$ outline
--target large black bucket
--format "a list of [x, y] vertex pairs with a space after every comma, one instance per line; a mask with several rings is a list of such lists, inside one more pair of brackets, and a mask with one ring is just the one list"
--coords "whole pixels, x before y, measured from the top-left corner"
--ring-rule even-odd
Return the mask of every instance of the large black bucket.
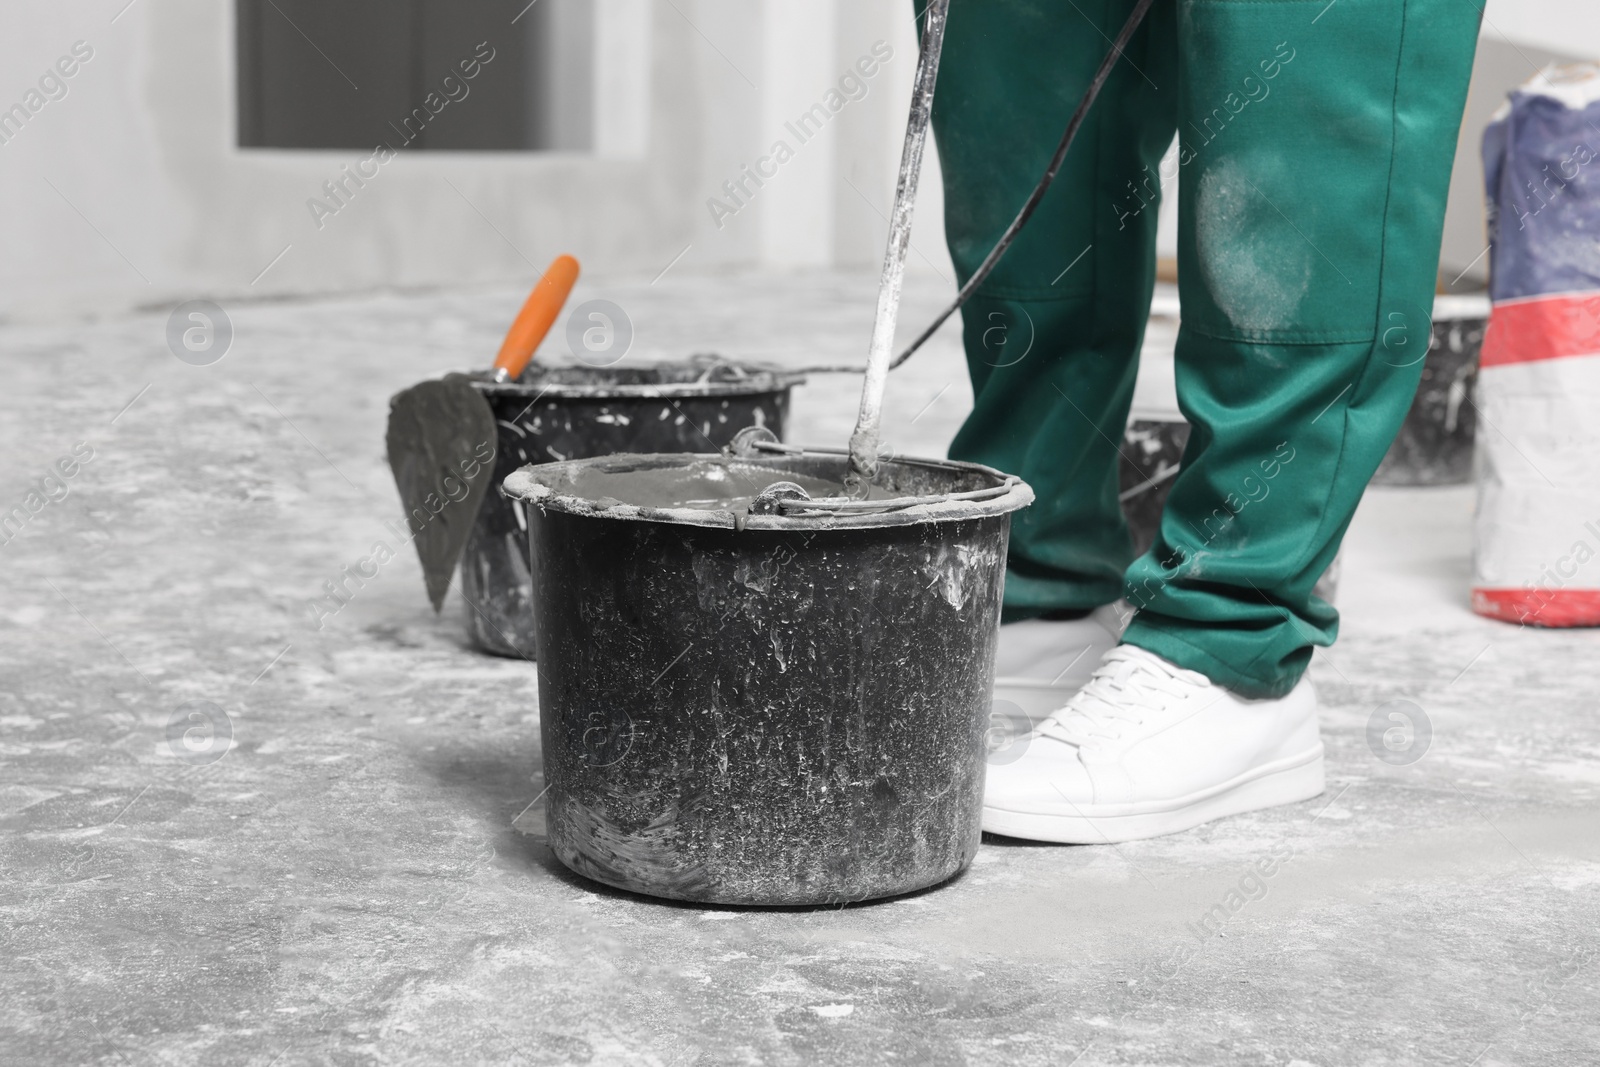
[[744, 500], [670, 508], [650, 480], [674, 480], [677, 499], [746, 496], [782, 479], [837, 487], [846, 473], [843, 453], [794, 452], [743, 459], [683, 455], [625, 456], [524, 468], [507, 479], [503, 490], [526, 505], [535, 582], [542, 746], [549, 845], [568, 868], [611, 886], [663, 897], [732, 904], [823, 904], [900, 894], [942, 882], [968, 866], [978, 846], [993, 665], [1011, 513], [1032, 501], [1021, 480], [975, 464], [905, 459], [885, 461], [873, 487], [883, 499], [822, 512], [790, 500], [775, 513], [747, 514]]
[[[498, 447], [493, 486], [523, 465], [632, 452], [713, 452], [727, 445], [738, 430], [748, 426], [766, 426], [781, 440], [792, 388], [804, 380], [801, 375], [706, 356], [686, 362], [626, 368], [556, 367], [536, 364], [515, 384], [475, 383], [489, 402], [498, 426]], [[485, 499], [462, 555], [459, 571], [468, 639], [480, 650], [503, 656], [534, 656], [532, 584], [527, 565], [524, 528], [511, 501], [492, 491]]]

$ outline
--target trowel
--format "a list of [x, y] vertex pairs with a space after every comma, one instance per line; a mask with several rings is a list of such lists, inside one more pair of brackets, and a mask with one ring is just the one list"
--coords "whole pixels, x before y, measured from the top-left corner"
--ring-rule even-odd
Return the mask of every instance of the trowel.
[[538, 282], [512, 324], [489, 373], [472, 374], [455, 373], [408, 388], [392, 397], [386, 439], [388, 457], [424, 574], [427, 592], [435, 612], [439, 611], [493, 475], [497, 446], [497, 427], [491, 408], [473, 381], [510, 382], [521, 374], [563, 307], [580, 271], [573, 256], [557, 256]]

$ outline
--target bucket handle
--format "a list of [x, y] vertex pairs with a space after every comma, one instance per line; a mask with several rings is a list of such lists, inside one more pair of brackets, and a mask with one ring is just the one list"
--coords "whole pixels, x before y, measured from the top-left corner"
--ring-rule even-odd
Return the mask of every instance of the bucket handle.
[[[867, 513], [900, 510], [918, 506], [957, 501], [979, 501], [1006, 495], [1023, 481], [1015, 475], [1006, 474], [1001, 484], [974, 490], [934, 495], [868, 500], [844, 498], [780, 499], [774, 501], [778, 514], [803, 516], [809, 514], [821, 515], [832, 513]], [[807, 448], [759, 438], [752, 434], [740, 442], [746, 450], [742, 454], [761, 452], [786, 455], [849, 455], [849, 450], [823, 447]]]

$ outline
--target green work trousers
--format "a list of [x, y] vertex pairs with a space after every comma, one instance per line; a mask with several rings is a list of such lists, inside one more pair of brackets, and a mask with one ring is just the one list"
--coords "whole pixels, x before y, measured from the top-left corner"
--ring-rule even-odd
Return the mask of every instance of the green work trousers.
[[[1315, 646], [1333, 643], [1338, 613], [1313, 592], [1415, 394], [1428, 341], [1446, 192], [1481, 16], [1467, 0], [1156, 0], [1084, 123], [1056, 181], [1022, 234], [964, 310], [964, 342], [976, 401], [949, 454], [1022, 475], [1037, 501], [1013, 521], [1004, 608], [1007, 621], [1128, 599], [1138, 611], [1123, 638], [1249, 696], [1281, 696], [1299, 680]], [[953, 0], [932, 117], [945, 185], [947, 239], [961, 281], [968, 279], [1032, 189], [1132, 0]], [[1119, 504], [1118, 459], [1151, 298], [1162, 159], [1176, 133], [1179, 271], [1182, 319], [1175, 356], [1179, 403], [1192, 432], [1153, 547], [1136, 560]]]

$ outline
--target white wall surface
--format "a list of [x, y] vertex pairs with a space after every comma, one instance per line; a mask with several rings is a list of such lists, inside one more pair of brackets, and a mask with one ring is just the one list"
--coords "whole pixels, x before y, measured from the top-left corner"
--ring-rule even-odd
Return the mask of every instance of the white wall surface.
[[[233, 4], [220, 0], [8, 0], [0, 14], [0, 110], [23, 101], [42, 75], [79, 40], [94, 52], [68, 82], [66, 97], [48, 101], [0, 151], [0, 188], [10, 224], [0, 250], [0, 316], [28, 319], [163, 304], [203, 296], [235, 298], [528, 279], [557, 252], [574, 251], [592, 272], [657, 272], [675, 261], [698, 267], [876, 265], [880, 260], [916, 56], [910, 4], [901, 0], [595, 0], [594, 153], [402, 153], [319, 228], [306, 203], [365, 153], [236, 148]], [[848, 105], [736, 214], [717, 225], [706, 203], [783, 136], [784, 124], [817, 102], [878, 41], [886, 41], [895, 54]], [[1600, 55], [1600, 4], [1589, 0], [1489, 0], [1485, 34], [1564, 54]], [[910, 267], [954, 280], [942, 237], [942, 200], [936, 153], [928, 153]]]
[[1600, 59], [1600, 4], [1592, 0], [1487, 0], [1484, 9], [1483, 31], [1486, 35], [1535, 46], [1557, 53], [1578, 55], [1585, 58]]
[[[760, 198], [762, 227], [761, 246], [763, 262], [825, 267], [833, 260], [834, 174], [836, 166], [837, 116], [820, 103], [835, 76], [835, 5], [828, 3], [805, 5], [788, 0], [763, 0], [762, 107], [756, 146], [768, 161], [762, 168], [773, 176], [760, 188], [743, 173], [736, 178]], [[781, 164], [770, 153], [776, 147], [778, 157], [794, 156]]]
[[644, 157], [649, 145], [651, 55], [654, 27], [652, 0], [591, 0], [594, 7], [596, 62], [594, 66], [595, 153], [604, 159], [635, 159]]
[[[17, 102], [77, 40], [93, 50], [60, 99], [47, 102], [0, 151], [0, 186], [11, 224], [0, 250], [0, 315], [23, 319], [167, 303], [200, 296], [235, 298], [531, 278], [559, 251], [572, 251], [595, 271], [659, 271], [696, 239], [704, 215], [703, 200], [733, 160], [747, 156], [763, 112], [760, 89], [746, 77], [762, 75], [762, 19], [758, 5], [732, 0], [601, 0], [595, 21], [597, 153], [402, 152], [319, 227], [306, 203], [367, 154], [361, 151], [297, 151], [236, 148], [232, 4], [215, 0], [8, 0], [0, 24], [0, 108]], [[760, 228], [752, 218], [751, 233], [697, 242], [691, 256], [701, 264], [746, 263], [761, 256]], [[805, 262], [827, 258], [826, 246], [802, 249]], [[828, 68], [833, 41], [813, 42]]]
[[[8, 0], [0, 19], [0, 109], [18, 101], [77, 40], [94, 50], [60, 100], [49, 101], [0, 152], [0, 194], [11, 209], [8, 237], [0, 248], [0, 317], [31, 318], [159, 305], [201, 296], [238, 298], [528, 279], [557, 252], [572, 251], [593, 272], [657, 272], [677, 261], [691, 266], [876, 264], [880, 258], [915, 54], [910, 5], [899, 0], [761, 0], [594, 0], [593, 153], [407, 152], [386, 164], [333, 217], [314, 218], [307, 202], [368, 154], [361, 151], [239, 149], [236, 145], [233, 3], [212, 0]], [[769, 149], [789, 121], [820, 100], [880, 40], [891, 44], [895, 57], [769, 182], [718, 227], [706, 202]], [[920, 260], [946, 275], [936, 163], [929, 170], [916, 240]]]

